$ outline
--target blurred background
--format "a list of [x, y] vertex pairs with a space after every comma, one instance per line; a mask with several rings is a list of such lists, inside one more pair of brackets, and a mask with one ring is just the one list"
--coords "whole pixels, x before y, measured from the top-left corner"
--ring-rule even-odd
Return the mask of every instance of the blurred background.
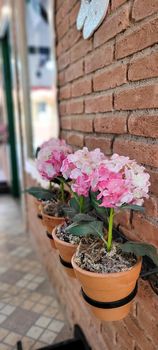
[[27, 166], [32, 167], [33, 172], [33, 160], [37, 148], [42, 142], [53, 136], [58, 136], [59, 129], [58, 120], [56, 98], [56, 66], [54, 44], [55, 39], [53, 17], [53, 1], [47, 0], [27, 0], [5, 1], [0, 0], [0, 5], [0, 174], [1, 190], [5, 187], [10, 189], [13, 196], [20, 198], [20, 191], [24, 186], [24, 171]]

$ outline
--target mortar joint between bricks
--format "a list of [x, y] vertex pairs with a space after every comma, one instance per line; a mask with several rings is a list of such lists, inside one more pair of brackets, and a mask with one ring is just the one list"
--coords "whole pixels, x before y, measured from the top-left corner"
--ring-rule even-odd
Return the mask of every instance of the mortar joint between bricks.
[[111, 155], [113, 152], [113, 147], [115, 139], [115, 134], [112, 138], [111, 143]]
[[129, 135], [129, 119], [132, 114], [131, 110], [129, 113], [128, 111], [126, 122], [127, 132]]

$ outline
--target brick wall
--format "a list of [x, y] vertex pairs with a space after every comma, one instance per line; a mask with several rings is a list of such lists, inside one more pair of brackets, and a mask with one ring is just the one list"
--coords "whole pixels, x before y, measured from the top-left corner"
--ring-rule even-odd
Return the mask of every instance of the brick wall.
[[150, 199], [145, 202], [145, 215], [134, 213], [126, 213], [117, 218], [117, 225], [130, 237], [150, 242], [158, 246], [158, 224], [157, 220], [158, 208], [158, 139], [158, 19], [158, 0], [111, 0], [107, 16], [100, 27], [90, 40], [83, 40], [81, 33], [77, 31], [75, 21], [79, 9], [80, 1], [70, 0], [61, 1], [57, 0], [55, 17], [56, 29], [56, 46], [58, 70], [59, 100], [59, 110], [61, 126], [61, 135], [75, 148], [86, 146], [90, 149], [100, 147], [108, 156], [114, 152], [124, 155], [128, 155], [144, 165], [151, 175], [151, 192]]
[[[151, 192], [150, 199], [145, 202], [145, 215], [127, 212], [116, 218], [116, 223], [129, 237], [150, 242], [158, 246], [158, 228], [157, 223], [158, 201], [158, 146], [157, 142], [158, 130], [158, 91], [157, 79], [158, 75], [158, 44], [158, 0], [111, 0], [107, 16], [103, 23], [90, 40], [83, 41], [81, 33], [76, 30], [75, 22], [80, 2], [75, 0], [56, 0], [56, 13], [55, 17], [56, 29], [59, 95], [59, 107], [61, 127], [61, 134], [75, 149], [85, 145], [90, 148], [99, 147], [109, 156], [113, 152], [130, 156], [146, 166], [151, 175]], [[36, 218], [32, 200], [28, 198], [28, 208], [29, 226], [50, 278], [56, 289], [57, 294], [71, 324], [78, 323], [83, 329], [93, 350], [156, 350], [158, 345], [158, 324], [157, 320], [158, 308], [157, 297], [147, 283], [140, 280], [138, 295], [135, 300], [131, 314], [123, 321], [106, 323], [102, 323], [95, 318], [84, 303], [79, 293], [80, 289], [78, 282], [69, 278], [65, 274], [58, 261], [57, 253], [51, 250], [40, 221]], [[32, 180], [28, 178], [28, 185], [32, 184]]]

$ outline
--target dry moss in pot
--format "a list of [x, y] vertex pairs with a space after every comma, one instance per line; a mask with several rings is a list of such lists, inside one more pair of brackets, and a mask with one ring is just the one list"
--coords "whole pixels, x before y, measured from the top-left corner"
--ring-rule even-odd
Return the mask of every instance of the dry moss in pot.
[[65, 220], [67, 221], [63, 224], [59, 226], [54, 229], [52, 234], [56, 248], [59, 252], [60, 261], [64, 268], [67, 274], [71, 277], [75, 277], [75, 275], [72, 267], [71, 262], [72, 257], [75, 252], [80, 241], [80, 237], [73, 235], [69, 234], [66, 230], [70, 223], [70, 221], [69, 220]]

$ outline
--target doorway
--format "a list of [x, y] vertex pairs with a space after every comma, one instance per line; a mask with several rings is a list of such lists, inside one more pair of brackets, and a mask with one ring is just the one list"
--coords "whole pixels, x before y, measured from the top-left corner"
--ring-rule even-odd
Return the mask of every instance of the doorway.
[[1, 37], [0, 42], [1, 67], [3, 84], [3, 88], [5, 108], [6, 114], [5, 118], [7, 123], [8, 131], [8, 137], [9, 153], [8, 151], [10, 174], [10, 186], [11, 192], [14, 197], [20, 197], [20, 191], [18, 171], [17, 155], [16, 146], [15, 122], [14, 115], [13, 98], [12, 93], [13, 89], [12, 88], [11, 62], [10, 55], [9, 27], [7, 27], [3, 36]]

